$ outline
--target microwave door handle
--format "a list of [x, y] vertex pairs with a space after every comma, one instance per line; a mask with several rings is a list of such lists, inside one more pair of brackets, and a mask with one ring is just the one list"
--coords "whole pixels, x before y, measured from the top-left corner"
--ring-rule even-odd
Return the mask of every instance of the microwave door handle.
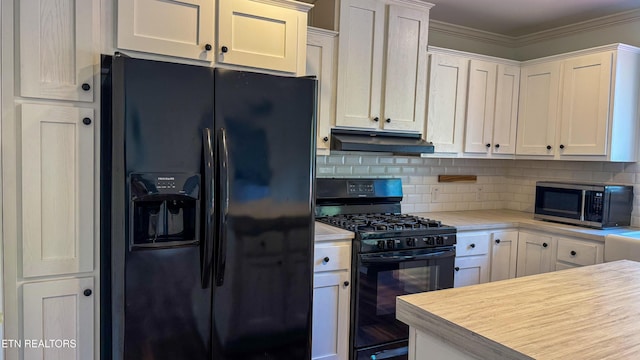
[[582, 190], [581, 208], [580, 213], [580, 221], [584, 221], [585, 219], [585, 208], [586, 194], [587, 190]]
[[204, 172], [204, 184], [203, 188], [204, 192], [203, 197], [205, 201], [204, 237], [202, 243], [201, 277], [202, 287], [204, 289], [209, 287], [212, 272], [213, 250], [215, 215], [215, 209], [214, 180], [215, 178], [213, 144], [211, 129], [205, 128], [203, 131], [203, 150]]
[[218, 218], [218, 243], [216, 249], [215, 282], [218, 287], [222, 286], [224, 282], [226, 257], [227, 226], [229, 199], [229, 175], [228, 173], [229, 159], [226, 134], [226, 130], [220, 127], [218, 135], [218, 152], [219, 182], [220, 196], [218, 201], [219, 205]]

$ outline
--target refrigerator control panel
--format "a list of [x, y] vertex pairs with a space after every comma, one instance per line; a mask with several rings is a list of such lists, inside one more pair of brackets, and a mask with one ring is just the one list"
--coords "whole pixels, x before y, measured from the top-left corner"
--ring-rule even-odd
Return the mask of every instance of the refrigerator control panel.
[[198, 199], [200, 188], [200, 174], [170, 173], [134, 173], [130, 175], [131, 195], [132, 201], [147, 196], [157, 194], [168, 194], [183, 195]]

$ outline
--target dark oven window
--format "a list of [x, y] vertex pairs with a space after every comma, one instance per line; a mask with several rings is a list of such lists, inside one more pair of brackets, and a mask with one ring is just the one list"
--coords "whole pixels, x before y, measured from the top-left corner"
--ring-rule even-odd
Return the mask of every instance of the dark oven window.
[[414, 252], [394, 252], [370, 254], [360, 254], [358, 262], [358, 286], [356, 298], [356, 348], [360, 348], [406, 339], [408, 335], [408, 327], [395, 318], [395, 304], [397, 296], [453, 287], [453, 272], [455, 252], [454, 248], [443, 248]]

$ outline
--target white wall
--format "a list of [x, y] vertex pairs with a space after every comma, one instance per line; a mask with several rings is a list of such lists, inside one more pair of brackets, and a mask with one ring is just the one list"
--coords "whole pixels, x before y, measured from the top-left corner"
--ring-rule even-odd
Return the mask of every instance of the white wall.
[[[403, 156], [377, 155], [370, 153], [345, 152], [339, 155], [317, 156], [317, 177], [398, 177], [402, 179], [404, 196], [402, 203], [402, 211], [406, 213], [416, 213], [436, 211], [474, 210], [487, 209], [506, 209], [533, 212], [535, 189], [535, 182], [541, 180], [579, 181], [633, 185], [635, 197], [631, 225], [640, 226], [640, 163], [626, 163], [516, 160], [427, 158]], [[477, 175], [477, 183], [438, 183], [437, 176], [450, 174], [467, 175]], [[434, 186], [439, 188], [438, 195], [434, 196]], [[478, 196], [478, 186], [482, 189]]]

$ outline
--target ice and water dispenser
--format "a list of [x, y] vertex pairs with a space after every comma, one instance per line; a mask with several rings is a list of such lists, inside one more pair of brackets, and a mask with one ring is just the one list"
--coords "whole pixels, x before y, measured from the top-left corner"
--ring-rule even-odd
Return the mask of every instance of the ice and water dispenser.
[[130, 175], [130, 241], [129, 245], [132, 250], [173, 247], [197, 244], [199, 239], [200, 207], [200, 178], [199, 174], [153, 173], [135, 173]]

